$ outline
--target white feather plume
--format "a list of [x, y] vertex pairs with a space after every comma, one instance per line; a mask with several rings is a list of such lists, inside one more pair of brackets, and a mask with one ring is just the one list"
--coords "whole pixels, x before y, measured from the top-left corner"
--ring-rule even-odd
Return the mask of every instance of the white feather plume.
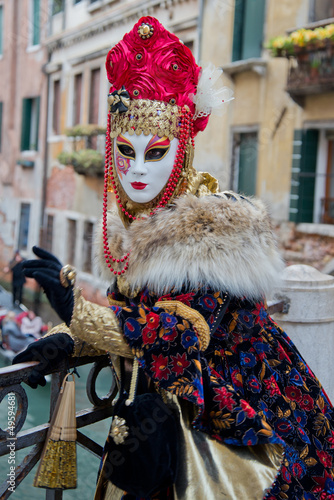
[[198, 82], [196, 95], [191, 96], [196, 107], [195, 110], [194, 119], [210, 115], [211, 113], [218, 114], [223, 111], [225, 104], [233, 99], [233, 91], [229, 88], [225, 86], [221, 87], [217, 87], [216, 85], [224, 71], [220, 68], [216, 68], [211, 62], [202, 72]]

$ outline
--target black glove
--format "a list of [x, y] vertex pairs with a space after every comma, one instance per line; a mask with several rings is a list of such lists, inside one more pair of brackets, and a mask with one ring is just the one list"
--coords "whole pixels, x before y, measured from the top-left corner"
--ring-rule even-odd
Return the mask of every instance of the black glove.
[[12, 364], [16, 364], [31, 361], [38, 361], [41, 363], [34, 367], [26, 382], [30, 387], [35, 388], [39, 385], [44, 386], [46, 383], [44, 376], [50, 372], [52, 368], [53, 368], [68, 357], [73, 352], [74, 346], [74, 342], [70, 336], [64, 333], [57, 333], [49, 337], [43, 338], [28, 345], [26, 349], [13, 358]]
[[72, 285], [66, 288], [60, 283], [60, 272], [63, 266], [55, 256], [48, 252], [38, 247], [34, 246], [32, 251], [41, 259], [28, 260], [24, 261], [22, 265], [25, 276], [35, 279], [44, 290], [51, 305], [63, 321], [69, 326], [72, 316], [74, 304], [73, 289]]

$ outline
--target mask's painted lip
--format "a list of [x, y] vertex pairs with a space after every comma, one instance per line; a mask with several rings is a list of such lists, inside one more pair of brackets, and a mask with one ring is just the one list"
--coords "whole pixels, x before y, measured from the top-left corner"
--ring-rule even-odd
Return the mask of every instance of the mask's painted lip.
[[132, 184], [131, 182], [131, 186], [135, 189], [138, 190], [142, 190], [148, 185], [140, 182], [134, 182]]

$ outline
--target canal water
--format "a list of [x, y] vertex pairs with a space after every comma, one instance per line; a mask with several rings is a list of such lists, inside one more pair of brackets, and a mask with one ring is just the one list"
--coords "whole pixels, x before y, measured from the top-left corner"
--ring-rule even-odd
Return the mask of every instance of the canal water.
[[[67, 490], [63, 492], [63, 500], [69, 500], [79, 499], [84, 500], [93, 500], [99, 461], [97, 457], [82, 448], [77, 443], [77, 488], [73, 490]], [[49, 418], [50, 382], [43, 387], [34, 390], [23, 384], [27, 394], [29, 403], [27, 418], [23, 430], [28, 429], [47, 422]], [[14, 494], [11, 498], [23, 500], [45, 500], [46, 490], [33, 487], [33, 481], [38, 463], [22, 483], [18, 485]], [[86, 384], [87, 376], [92, 364], [77, 368], [81, 378], [76, 378], [76, 410], [78, 411], [92, 406], [88, 399], [86, 392]], [[102, 446], [107, 436], [110, 424], [110, 418], [79, 430]], [[111, 378], [110, 368], [104, 368], [100, 373], [97, 380], [97, 393], [101, 396], [107, 394], [110, 388]], [[8, 419], [8, 401], [6, 396], [0, 405], [0, 428], [6, 428]], [[8, 456], [0, 457], [0, 483], [6, 480], [10, 469]], [[31, 448], [15, 451], [15, 466], [20, 464]], [[5, 362], [0, 359], [0, 366], [5, 366]]]

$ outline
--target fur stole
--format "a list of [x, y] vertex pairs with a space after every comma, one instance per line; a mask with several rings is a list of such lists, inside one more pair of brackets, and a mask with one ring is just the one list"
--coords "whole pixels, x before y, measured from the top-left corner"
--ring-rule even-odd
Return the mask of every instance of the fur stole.
[[[130, 250], [129, 267], [124, 276], [133, 289], [147, 287], [152, 291], [160, 295], [173, 289], [179, 290], [184, 286], [189, 290], [207, 287], [215, 291], [221, 290], [227, 291], [233, 296], [258, 299], [277, 286], [283, 269], [283, 263], [277, 251], [269, 216], [262, 202], [226, 192], [218, 195], [209, 195], [198, 198], [192, 195], [186, 195], [177, 199], [171, 207], [162, 209], [150, 218], [134, 221], [128, 229], [124, 227], [118, 215], [108, 213], [108, 238], [110, 251], [113, 256], [119, 258]], [[102, 277], [110, 282], [115, 279], [104, 260], [101, 226], [97, 238], [97, 260]]]

